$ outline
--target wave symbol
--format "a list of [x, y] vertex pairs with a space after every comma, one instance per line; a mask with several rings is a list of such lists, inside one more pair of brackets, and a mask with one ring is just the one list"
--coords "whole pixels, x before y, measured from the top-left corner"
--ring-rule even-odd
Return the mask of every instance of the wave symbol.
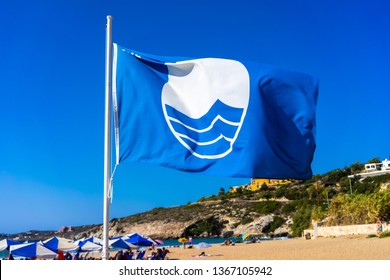
[[165, 104], [166, 112], [171, 128], [174, 133], [176, 138], [193, 154], [200, 158], [214, 159], [223, 157], [228, 154], [231, 150], [236, 137], [239, 130], [244, 109], [232, 107], [225, 104], [219, 100], [217, 100], [206, 114], [199, 118], [195, 119], [187, 116], [169, 105]]

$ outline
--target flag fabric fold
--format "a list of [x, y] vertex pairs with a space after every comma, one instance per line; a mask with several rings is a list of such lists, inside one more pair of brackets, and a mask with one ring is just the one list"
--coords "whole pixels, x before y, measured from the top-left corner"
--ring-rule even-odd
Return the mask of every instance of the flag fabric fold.
[[117, 162], [144, 162], [188, 172], [219, 176], [251, 178], [294, 179], [306, 179], [312, 177], [311, 164], [315, 150], [316, 116], [316, 108], [318, 92], [318, 84], [317, 79], [307, 74], [256, 63], [217, 58], [189, 58], [156, 56], [133, 51], [114, 44], [113, 65], [113, 98]]

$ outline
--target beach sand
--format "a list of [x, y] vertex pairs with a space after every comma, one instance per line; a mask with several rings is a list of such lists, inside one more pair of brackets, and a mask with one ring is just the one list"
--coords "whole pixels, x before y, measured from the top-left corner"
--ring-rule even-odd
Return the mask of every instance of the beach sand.
[[[319, 238], [310, 240], [300, 239], [285, 240], [263, 241], [260, 243], [249, 244], [239, 243], [234, 246], [223, 246], [219, 244], [213, 244], [211, 248], [201, 249], [194, 248], [190, 249], [184, 249], [180, 247], [169, 248], [168, 258], [174, 260], [390, 260], [390, 238], [367, 238], [367, 236], [347, 236], [349, 237], [325, 238]], [[205, 252], [206, 256], [198, 257], [201, 252]]]

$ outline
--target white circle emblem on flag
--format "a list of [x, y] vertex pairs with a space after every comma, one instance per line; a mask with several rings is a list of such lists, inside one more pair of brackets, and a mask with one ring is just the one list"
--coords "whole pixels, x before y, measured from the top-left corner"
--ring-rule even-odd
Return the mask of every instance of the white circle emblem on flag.
[[250, 88], [248, 71], [242, 63], [234, 60], [211, 58], [165, 63], [168, 68], [168, 81], [162, 88], [162, 106], [165, 118], [171, 131], [178, 141], [196, 157], [206, 159], [217, 159], [228, 155], [233, 149], [234, 143], [238, 136], [244, 120], [249, 102]]

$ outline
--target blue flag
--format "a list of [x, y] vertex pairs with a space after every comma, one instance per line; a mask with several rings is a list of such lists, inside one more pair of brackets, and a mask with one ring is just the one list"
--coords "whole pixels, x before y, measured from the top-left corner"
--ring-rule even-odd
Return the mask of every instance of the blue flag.
[[293, 179], [306, 179], [312, 177], [311, 164], [315, 150], [316, 108], [318, 89], [318, 81], [310, 75], [265, 65], [218, 58], [202, 58], [196, 59], [150, 55], [123, 48], [114, 44], [113, 67], [113, 96], [117, 162], [141, 162], [155, 164], [184, 171], [219, 176], [251, 178]]

